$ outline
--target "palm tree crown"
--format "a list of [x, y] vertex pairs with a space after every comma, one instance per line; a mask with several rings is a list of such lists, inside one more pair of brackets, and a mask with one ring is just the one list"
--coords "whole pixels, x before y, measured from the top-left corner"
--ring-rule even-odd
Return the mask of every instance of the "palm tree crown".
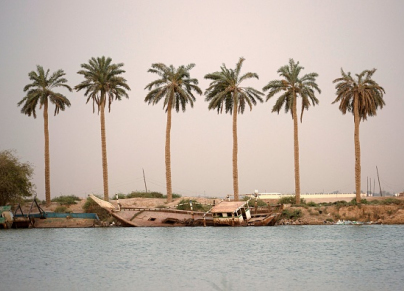
[[383, 98], [383, 94], [385, 94], [385, 90], [376, 82], [371, 78], [377, 69], [369, 70], [365, 70], [360, 74], [356, 74], [357, 78], [356, 80], [352, 77], [350, 71], [346, 74], [341, 67], [341, 73], [342, 77], [335, 79], [332, 83], [336, 83], [337, 97], [332, 103], [332, 104], [340, 102], [339, 110], [345, 115], [347, 111], [354, 113], [354, 104], [355, 96], [358, 96], [358, 110], [360, 120], [366, 120], [368, 116], [375, 116], [378, 108], [382, 108], [385, 104]]
[[37, 65], [37, 72], [33, 71], [29, 72], [29, 79], [33, 82], [24, 87], [24, 92], [28, 93], [18, 104], [18, 106], [24, 104], [20, 112], [31, 117], [31, 113], [35, 119], [36, 117], [36, 107], [39, 102], [41, 108], [49, 101], [56, 106], [55, 107], [54, 115], [58, 114], [60, 110], [64, 111], [66, 107], [70, 107], [71, 102], [63, 95], [52, 90], [58, 87], [66, 87], [71, 93], [72, 88], [66, 84], [67, 80], [63, 77], [65, 74], [63, 70], [59, 70], [55, 72], [49, 77], [49, 69], [45, 72], [42, 66]]
[[234, 107], [234, 103], [236, 103], [238, 113], [243, 113], [247, 104], [252, 111], [252, 106], [257, 104], [257, 100], [263, 102], [261, 97], [263, 93], [251, 87], [241, 87], [240, 84], [245, 80], [253, 78], [259, 79], [258, 74], [249, 72], [241, 76], [240, 75], [240, 70], [245, 59], [241, 57], [236, 65], [236, 69], [228, 69], [224, 63], [221, 67], [221, 71], [205, 75], [205, 79], [213, 80], [205, 92], [206, 97], [205, 101], [209, 102], [208, 110], [216, 109], [218, 113], [222, 113], [224, 108], [226, 113], [232, 114]]
[[285, 113], [290, 111], [293, 119], [293, 103], [295, 102], [294, 93], [302, 98], [302, 106], [300, 119], [302, 123], [304, 109], [308, 110], [311, 101], [312, 105], [314, 106], [320, 102], [315, 96], [315, 91], [321, 94], [321, 91], [315, 82], [318, 75], [317, 73], [310, 73], [305, 75], [300, 78], [299, 74], [305, 67], [299, 66], [299, 62], [295, 63], [293, 59], [289, 59], [289, 65], [282, 66], [277, 72], [285, 79], [270, 81], [263, 89], [264, 92], [269, 90], [266, 101], [267, 101], [276, 94], [280, 92], [284, 92], [277, 100], [271, 111], [279, 113], [283, 106], [285, 106]]
[[108, 107], [109, 111], [113, 100], [121, 100], [122, 96], [129, 98], [126, 90], [131, 90], [127, 83], [126, 79], [121, 76], [126, 71], [120, 68], [124, 65], [123, 63], [111, 64], [112, 59], [103, 57], [91, 58], [88, 63], [81, 64], [82, 70], [78, 71], [78, 74], [84, 75], [85, 80], [74, 87], [77, 92], [83, 89], [86, 90], [84, 95], [87, 96], [87, 104], [91, 98], [93, 102], [93, 112], [96, 104], [99, 112], [102, 104], [106, 105], [106, 100], [108, 97]]
[[169, 106], [179, 112], [180, 108], [184, 112], [186, 108], [186, 104], [189, 103], [191, 107], [193, 107], [193, 103], [196, 99], [192, 91], [196, 91], [198, 94], [202, 94], [201, 90], [198, 86], [198, 80], [190, 77], [189, 71], [196, 65], [194, 64], [190, 64], [186, 66], [181, 66], [176, 69], [173, 65], [167, 66], [161, 63], [156, 63], [147, 71], [156, 74], [161, 77], [160, 78], [148, 84], [145, 88], [150, 91], [145, 98], [145, 102], [155, 105], [164, 97], [163, 107], [167, 113]]

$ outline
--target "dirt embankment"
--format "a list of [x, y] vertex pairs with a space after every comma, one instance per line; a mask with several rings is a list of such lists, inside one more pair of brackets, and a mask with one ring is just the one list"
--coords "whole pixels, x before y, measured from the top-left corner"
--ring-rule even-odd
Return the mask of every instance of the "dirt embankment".
[[404, 224], [404, 205], [357, 205], [353, 206], [329, 206], [307, 207], [294, 207], [284, 208], [291, 213], [301, 212], [301, 216], [298, 218], [294, 218], [290, 219], [284, 218], [279, 221], [278, 224], [315, 225], [332, 224], [340, 220], [346, 220], [364, 222], [378, 224]]

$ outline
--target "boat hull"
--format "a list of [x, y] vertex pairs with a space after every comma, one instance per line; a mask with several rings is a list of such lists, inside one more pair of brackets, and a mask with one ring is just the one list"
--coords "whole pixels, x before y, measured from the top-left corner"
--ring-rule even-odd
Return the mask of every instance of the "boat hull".
[[110, 214], [119, 221], [122, 226], [133, 227], [167, 227], [190, 226], [196, 226], [213, 225], [211, 216], [204, 216], [204, 212], [196, 212], [168, 209], [153, 209], [131, 208], [121, 208], [121, 211], [110, 211]]
[[30, 216], [32, 227], [37, 228], [85, 228], [97, 226], [99, 219], [97, 215], [93, 213], [58, 213], [46, 212], [45, 215], [35, 214], [31, 214]]

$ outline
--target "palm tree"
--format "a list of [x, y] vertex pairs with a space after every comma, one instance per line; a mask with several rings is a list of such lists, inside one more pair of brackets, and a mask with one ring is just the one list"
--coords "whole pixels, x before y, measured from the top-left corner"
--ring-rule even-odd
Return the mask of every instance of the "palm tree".
[[234, 200], [239, 201], [238, 173], [237, 156], [238, 152], [237, 129], [237, 115], [244, 112], [246, 106], [247, 104], [252, 111], [252, 106], [257, 104], [256, 100], [263, 102], [262, 97], [263, 93], [251, 87], [241, 87], [240, 85], [242, 81], [253, 78], [258, 79], [258, 74], [249, 72], [241, 76], [240, 75], [240, 70], [245, 59], [241, 57], [236, 65], [236, 69], [228, 69], [224, 63], [221, 67], [221, 71], [216, 72], [205, 75], [205, 79], [213, 80], [205, 92], [206, 97], [205, 100], [209, 103], [208, 110], [216, 109], [218, 113], [222, 113], [223, 109], [228, 113], [233, 114], [233, 178]]
[[186, 66], [181, 66], [176, 69], [173, 65], [167, 66], [161, 63], [154, 63], [148, 71], [148, 72], [157, 74], [160, 78], [148, 84], [145, 88], [149, 90], [149, 92], [145, 98], [145, 102], [155, 105], [163, 98], [163, 108], [167, 113], [166, 136], [165, 154], [166, 174], [167, 202], [172, 202], [171, 165], [170, 137], [171, 127], [171, 116], [172, 108], [179, 112], [180, 108], [184, 113], [188, 102], [192, 108], [193, 107], [193, 103], [196, 99], [193, 94], [192, 91], [202, 94], [201, 90], [198, 86], [198, 80], [190, 77], [189, 71], [196, 65], [194, 64], [190, 64]]
[[339, 109], [345, 115], [347, 111], [353, 113], [354, 117], [354, 123], [355, 165], [356, 202], [361, 203], [361, 171], [360, 152], [359, 129], [360, 120], [361, 121], [367, 120], [367, 116], [375, 116], [378, 108], [382, 108], [385, 104], [383, 99], [384, 89], [376, 82], [372, 79], [372, 75], [375, 73], [376, 69], [370, 70], [364, 70], [361, 74], [356, 74], [357, 78], [355, 79], [351, 76], [350, 71], [346, 74], [341, 67], [342, 77], [336, 79], [332, 82], [336, 84], [336, 92], [337, 98], [332, 103], [332, 104], [340, 102]]
[[65, 73], [61, 69], [55, 72], [51, 75], [49, 75], [49, 69], [45, 72], [42, 66], [37, 65], [37, 72], [32, 71], [28, 74], [29, 78], [32, 82], [24, 87], [24, 92], [27, 92], [26, 96], [18, 103], [18, 106], [24, 104], [20, 112], [31, 117], [31, 113], [35, 119], [36, 117], [36, 107], [39, 102], [39, 109], [43, 108], [44, 125], [45, 147], [45, 187], [46, 205], [49, 206], [51, 202], [50, 183], [50, 164], [49, 141], [48, 118], [48, 110], [49, 102], [55, 105], [54, 115], [58, 114], [60, 110], [64, 111], [66, 107], [70, 107], [71, 103], [65, 96], [60, 93], [55, 92], [53, 88], [63, 87], [67, 88], [71, 93], [72, 89], [66, 84], [68, 80], [64, 78]]
[[315, 82], [318, 75], [317, 73], [309, 73], [299, 78], [299, 72], [305, 68], [300, 66], [298, 61], [296, 64], [293, 59], [289, 59], [289, 65], [282, 66], [277, 72], [284, 79], [271, 81], [263, 88], [263, 92], [269, 90], [266, 101], [267, 101], [276, 94], [282, 91], [283, 94], [278, 98], [271, 111], [279, 113], [283, 106], [285, 106], [285, 112], [291, 112], [292, 117], [294, 124], [294, 154], [295, 176], [295, 192], [296, 204], [300, 204], [300, 179], [299, 156], [298, 128], [297, 113], [297, 96], [300, 96], [302, 100], [302, 104], [300, 120], [302, 122], [304, 109], [308, 110], [308, 109], [311, 104], [314, 106], [319, 103], [318, 99], [315, 96], [315, 89], [319, 94], [321, 91]]
[[130, 87], [126, 84], [127, 80], [120, 75], [126, 72], [120, 68], [125, 64], [121, 63], [117, 64], [112, 64], [112, 59], [103, 57], [91, 58], [87, 63], [81, 64], [82, 71], [81, 69], [78, 73], [84, 76], [85, 80], [73, 88], [78, 91], [85, 89], [85, 96], [87, 96], [87, 104], [91, 99], [93, 102], [93, 113], [96, 105], [100, 114], [101, 130], [102, 156], [104, 196], [104, 200], [109, 201], [108, 175], [106, 142], [105, 121], [105, 117], [104, 113], [105, 107], [108, 101], [108, 109], [110, 113], [111, 104], [114, 99], [120, 101], [123, 97], [130, 98], [125, 90], [130, 90]]

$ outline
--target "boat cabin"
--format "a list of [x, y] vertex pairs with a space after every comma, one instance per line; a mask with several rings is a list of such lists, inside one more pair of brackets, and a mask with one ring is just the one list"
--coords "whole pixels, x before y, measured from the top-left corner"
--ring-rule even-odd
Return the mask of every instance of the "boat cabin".
[[247, 201], [223, 201], [212, 208], [210, 212], [212, 213], [213, 217], [213, 225], [217, 226], [221, 225], [226, 226], [230, 226], [245, 225], [251, 217], [250, 209], [249, 209]]

